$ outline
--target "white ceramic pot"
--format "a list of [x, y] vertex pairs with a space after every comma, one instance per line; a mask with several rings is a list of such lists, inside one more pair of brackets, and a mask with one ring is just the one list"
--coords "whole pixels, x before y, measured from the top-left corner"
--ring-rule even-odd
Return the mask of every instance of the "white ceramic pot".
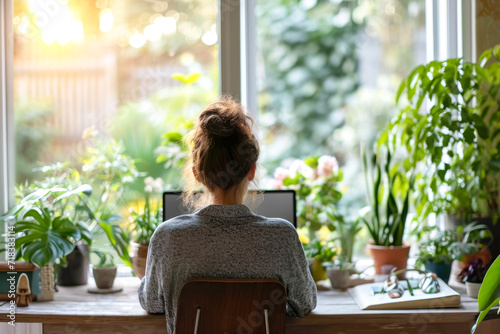
[[329, 269], [327, 272], [329, 278], [333, 289], [341, 289], [343, 290], [349, 288], [350, 270], [348, 269]]
[[473, 298], [478, 298], [479, 291], [481, 286], [481, 283], [476, 283], [466, 282], [466, 289], [468, 296], [472, 297]]

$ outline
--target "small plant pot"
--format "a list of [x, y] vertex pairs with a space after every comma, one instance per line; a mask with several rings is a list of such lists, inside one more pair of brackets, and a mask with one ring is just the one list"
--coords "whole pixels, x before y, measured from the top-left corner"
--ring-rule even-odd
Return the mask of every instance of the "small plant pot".
[[331, 283], [332, 288], [345, 290], [349, 287], [350, 271], [349, 269], [329, 269], [327, 272], [329, 278]]
[[436, 263], [430, 260], [426, 260], [425, 266], [426, 270], [434, 273], [445, 282], [448, 283], [450, 277], [451, 269], [451, 263], [447, 263], [443, 262], [439, 263]]
[[466, 290], [469, 297], [474, 298], [478, 298], [479, 291], [482, 283], [476, 283], [466, 282]]
[[109, 289], [113, 286], [114, 280], [116, 276], [117, 269], [116, 265], [112, 267], [94, 267], [93, 269], [93, 273], [96, 285], [99, 289]]
[[329, 279], [328, 278], [327, 271], [323, 266], [323, 262], [321, 262], [315, 258], [314, 259], [310, 259], [310, 263], [309, 267], [313, 278], [315, 282], [316, 282]]
[[[406, 269], [407, 265], [408, 255], [409, 257], [410, 243], [405, 243], [401, 246], [381, 246], [370, 244], [367, 246], [374, 261], [374, 265], [375, 269], [377, 275], [385, 274], [389, 274], [390, 268], [388, 273], [383, 271], [385, 270], [383, 269], [396, 267], [396, 270]], [[404, 273], [397, 276], [400, 278], [404, 278]]]

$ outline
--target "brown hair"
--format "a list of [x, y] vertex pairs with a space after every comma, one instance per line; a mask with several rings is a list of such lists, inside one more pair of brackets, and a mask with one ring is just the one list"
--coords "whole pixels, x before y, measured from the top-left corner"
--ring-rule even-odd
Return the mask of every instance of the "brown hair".
[[193, 168], [196, 172], [199, 180], [209, 191], [217, 188], [228, 190], [242, 182], [258, 159], [259, 155], [259, 146], [257, 140], [252, 131], [253, 118], [246, 113], [242, 105], [229, 98], [225, 97], [220, 100], [209, 105], [200, 113], [193, 129], [186, 138], [186, 143], [190, 149], [183, 175], [185, 185], [184, 198], [185, 203], [192, 207], [196, 204], [194, 195], [199, 189], [199, 185], [193, 175]]

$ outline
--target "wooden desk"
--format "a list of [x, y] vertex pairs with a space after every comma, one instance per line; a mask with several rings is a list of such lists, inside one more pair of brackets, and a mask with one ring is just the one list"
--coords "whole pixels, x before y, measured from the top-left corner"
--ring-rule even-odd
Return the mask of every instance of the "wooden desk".
[[[87, 286], [73, 287], [60, 287], [55, 297], [56, 301], [46, 302], [34, 302], [27, 308], [17, 308], [16, 323], [43, 323], [44, 333], [93, 333], [97, 334], [112, 333], [165, 333], [166, 324], [164, 315], [151, 315], [146, 313], [139, 304], [137, 293], [139, 282], [138, 278], [117, 278], [116, 284], [125, 287], [122, 292], [109, 295], [98, 295], [87, 293]], [[415, 333], [422, 334], [439, 333], [468, 334], [477, 317], [477, 300], [462, 296], [462, 307], [451, 309], [384, 311], [361, 311], [355, 302], [346, 291], [320, 290], [318, 294], [318, 305], [310, 315], [300, 319], [287, 319], [287, 334], [304, 333], [334, 333], [338, 334], [349, 333], [365, 333], [404, 334]], [[483, 323], [478, 334], [491, 333], [498, 333], [499, 324], [490, 326], [498, 320]], [[0, 309], [0, 318], [2, 322], [8, 321], [5, 304]]]

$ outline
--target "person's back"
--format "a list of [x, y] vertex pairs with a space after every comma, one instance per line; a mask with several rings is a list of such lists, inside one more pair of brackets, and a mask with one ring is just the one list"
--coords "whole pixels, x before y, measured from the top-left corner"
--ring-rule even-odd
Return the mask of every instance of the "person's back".
[[[139, 299], [143, 308], [151, 313], [166, 313], [168, 333], [175, 333], [175, 313], [178, 293], [183, 283], [192, 278], [272, 278], [280, 280], [287, 290], [287, 313], [293, 317], [300, 317], [309, 313], [316, 305], [316, 287], [308, 268], [308, 263], [296, 231], [292, 224], [282, 219], [264, 217], [253, 214], [249, 208], [242, 204], [249, 183], [254, 177], [255, 165], [258, 155], [258, 145], [250, 130], [240, 106], [231, 101], [221, 101], [210, 106], [201, 114], [198, 129], [203, 136], [215, 124], [206, 124], [206, 118], [215, 115], [219, 117], [217, 108], [233, 108], [230, 120], [215, 119], [223, 127], [228, 125], [236, 128], [236, 132], [222, 129], [205, 144], [194, 136], [193, 150], [190, 156], [191, 163], [186, 170], [191, 169], [197, 181], [205, 185], [210, 196], [209, 204], [193, 214], [180, 216], [163, 223], [157, 228], [150, 242], [145, 276], [139, 289]], [[209, 155], [210, 149], [215, 150], [218, 156]], [[196, 148], [205, 152], [196, 154]], [[217, 139], [221, 140], [218, 148]], [[205, 159], [208, 154], [212, 159]], [[237, 129], [245, 126], [249, 128]]]

